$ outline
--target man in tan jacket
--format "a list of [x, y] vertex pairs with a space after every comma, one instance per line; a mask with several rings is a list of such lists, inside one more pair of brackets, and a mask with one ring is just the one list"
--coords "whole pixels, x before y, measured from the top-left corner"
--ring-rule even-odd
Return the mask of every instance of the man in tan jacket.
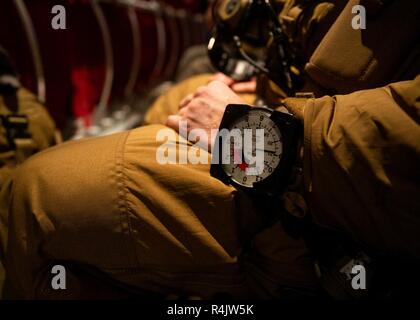
[[[209, 298], [225, 293], [235, 298], [282, 298], [295, 289], [310, 293], [316, 291], [318, 284], [313, 269], [313, 262], [303, 239], [291, 238], [280, 222], [267, 226], [263, 225], [261, 213], [235, 190], [210, 176], [208, 164], [176, 164], [160, 165], [156, 160], [156, 151], [160, 144], [156, 139], [157, 132], [167, 126], [176, 129], [179, 120], [186, 120], [190, 128], [217, 128], [227, 103], [247, 102], [222, 82], [207, 83], [209, 77], [203, 76], [179, 84], [156, 102], [146, 118], [152, 125], [109, 136], [66, 143], [36, 155], [22, 165], [2, 189], [3, 206], [0, 213], [1, 249], [4, 254], [9, 283], [16, 296], [26, 298], [63, 298], [122, 297], [123, 292], [102, 288], [105, 282], [128, 289], [139, 288], [148, 295], [178, 293]], [[315, 222], [342, 231], [375, 251], [395, 257], [420, 259], [420, 216], [418, 159], [420, 154], [420, 77], [414, 78], [411, 73], [420, 71], [415, 66], [416, 59], [407, 48], [417, 43], [419, 28], [412, 29], [418, 21], [419, 6], [414, 1], [409, 8], [397, 1], [380, 8], [366, 30], [351, 30], [351, 6], [359, 1], [351, 1], [331, 23], [326, 21], [335, 2], [322, 2], [300, 11], [299, 1], [288, 1], [279, 18], [311, 53], [306, 69], [309, 76], [307, 87], [317, 94], [329, 92], [334, 95], [310, 99], [287, 98], [282, 103], [304, 123], [304, 149], [303, 160], [305, 197]], [[51, 285], [51, 268], [58, 263], [68, 269], [67, 290], [52, 290]], [[324, 24], [328, 24], [327, 33], [317, 40], [311, 35]], [[393, 34], [392, 26], [402, 13], [406, 24]], [[171, 145], [179, 154], [188, 151], [178, 147], [182, 138], [178, 135]], [[409, 77], [414, 80], [386, 84]], [[378, 29], [394, 37], [384, 38]], [[293, 21], [305, 24], [293, 27]], [[388, 52], [381, 50], [390, 43]]]

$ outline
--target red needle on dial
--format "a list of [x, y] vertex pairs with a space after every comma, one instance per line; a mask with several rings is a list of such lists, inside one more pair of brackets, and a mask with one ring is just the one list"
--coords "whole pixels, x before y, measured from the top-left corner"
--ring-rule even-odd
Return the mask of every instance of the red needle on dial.
[[234, 158], [234, 163], [238, 165], [239, 168], [243, 171], [245, 171], [249, 166], [246, 162], [243, 154], [243, 150], [234, 148], [233, 150]]
[[244, 171], [250, 166], [245, 162], [241, 162], [243, 163], [239, 164], [239, 168], [243, 171]]

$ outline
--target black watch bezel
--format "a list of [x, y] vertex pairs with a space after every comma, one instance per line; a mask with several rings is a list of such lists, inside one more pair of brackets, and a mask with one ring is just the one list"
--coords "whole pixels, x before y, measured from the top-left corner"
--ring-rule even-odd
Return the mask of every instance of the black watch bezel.
[[[272, 174], [264, 180], [258, 182], [254, 182], [252, 187], [248, 187], [235, 182], [225, 171], [222, 167], [220, 158], [222, 157], [220, 138], [219, 133], [216, 137], [213, 149], [212, 158], [212, 162], [210, 170], [210, 175], [229, 185], [233, 186], [237, 189], [253, 193], [268, 195], [276, 195], [282, 193], [288, 184], [290, 184], [290, 178], [293, 167], [296, 161], [302, 129], [302, 122], [291, 114], [286, 113], [267, 108], [255, 107], [243, 104], [229, 104], [226, 108], [220, 125], [219, 130], [225, 129], [229, 129], [237, 119], [245, 115], [251, 110], [260, 110], [270, 114], [269, 118], [273, 121], [278, 128], [282, 136], [283, 150], [282, 157], [278, 165]], [[220, 152], [213, 152], [217, 150]]]

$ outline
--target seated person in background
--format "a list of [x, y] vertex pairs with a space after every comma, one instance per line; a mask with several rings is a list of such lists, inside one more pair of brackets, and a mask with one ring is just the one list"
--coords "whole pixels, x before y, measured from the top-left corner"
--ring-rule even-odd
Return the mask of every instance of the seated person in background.
[[[55, 125], [46, 108], [40, 104], [37, 98], [31, 93], [20, 85], [17, 75], [10, 58], [7, 52], [0, 46], [0, 146], [0, 189], [2, 189], [4, 183], [9, 179], [18, 165], [31, 155], [55, 144]], [[2, 263], [3, 258], [0, 251], [0, 294], [2, 290], [4, 279], [4, 273]], [[1, 206], [6, 209], [8, 204], [2, 202]], [[8, 229], [0, 228], [0, 232], [4, 232]], [[0, 238], [5, 238], [7, 234], [1, 234]], [[21, 130], [16, 130], [17, 126]], [[1, 219], [0, 223], [5, 223]]]
[[[189, 128], [218, 129], [227, 104], [250, 103], [245, 96], [239, 96], [225, 83], [202, 76], [181, 82], [156, 101], [146, 118], [150, 125], [114, 135], [66, 143], [36, 155], [22, 165], [2, 189], [2, 207], [0, 213], [0, 248], [4, 255], [8, 280], [15, 296], [26, 298], [69, 298], [120, 297], [121, 293], [93, 289], [89, 281], [76, 275], [67, 279], [67, 290], [51, 290], [51, 266], [57, 264], [94, 267], [90, 278], [105, 276], [122, 285], [141, 289], [150, 294], [168, 294], [173, 292], [209, 298], [222, 294], [237, 298], [282, 298], [294, 291], [316, 294], [319, 285], [314, 271], [312, 257], [304, 239], [289, 236], [280, 220], [266, 226], [263, 216], [251, 201], [233, 188], [210, 176], [208, 164], [158, 164], [155, 154], [160, 145], [156, 138], [159, 131], [168, 127], [178, 130], [179, 121], [186, 120]], [[420, 226], [419, 179], [417, 165], [420, 153], [419, 122], [420, 78], [381, 86], [393, 79], [415, 79], [410, 72], [420, 72], [413, 65], [392, 74], [390, 66], [402, 64], [389, 57], [409, 55], [394, 44], [385, 56], [376, 50], [369, 70], [359, 69], [349, 49], [360, 58], [360, 65], [371, 59], [369, 55], [360, 54], [360, 31], [342, 27], [351, 20], [351, 7], [345, 7], [323, 38], [319, 35], [332, 7], [321, 2], [302, 11], [305, 18], [294, 20], [295, 46], [317, 47], [307, 66], [310, 84], [320, 92], [354, 93], [316, 98], [288, 98], [280, 103], [303, 122], [303, 175], [302, 192], [314, 221], [329, 228], [339, 230], [373, 250], [394, 257], [419, 259], [420, 245], [418, 234]], [[408, 5], [394, 2], [392, 7], [386, 7], [375, 18], [375, 23], [382, 24], [374, 36], [383, 45], [405, 40], [398, 34], [383, 38], [380, 33], [395, 22], [383, 20], [389, 10], [410, 20], [420, 5], [415, 3]], [[287, 1], [279, 20], [290, 29], [294, 1]], [[189, 151], [178, 147], [186, 140], [175, 134], [176, 139], [169, 142], [180, 156]], [[349, 79], [346, 72], [363, 73], [364, 78]]]

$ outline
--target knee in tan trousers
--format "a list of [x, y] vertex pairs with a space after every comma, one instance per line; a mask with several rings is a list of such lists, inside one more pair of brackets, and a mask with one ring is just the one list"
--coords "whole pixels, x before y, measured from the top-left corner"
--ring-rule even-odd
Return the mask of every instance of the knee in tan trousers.
[[[8, 203], [7, 210], [0, 211], [5, 224], [0, 225], [0, 231], [9, 282], [20, 297], [29, 298], [46, 297], [42, 294], [46, 292], [53, 298], [80, 298], [100, 296], [102, 288], [80, 277], [69, 276], [65, 292], [48, 291], [51, 277], [50, 267], [55, 264], [89, 266], [116, 282], [152, 293], [168, 294], [174, 292], [210, 298], [219, 293], [226, 293], [236, 298], [277, 296], [281, 286], [314, 287], [314, 281], [310, 262], [304, 244], [287, 236], [279, 224], [254, 233], [248, 258], [244, 259], [243, 225], [252, 225], [260, 218], [251, 210], [237, 209], [236, 190], [209, 176], [209, 164], [159, 164], [156, 160], [156, 152], [161, 143], [155, 139], [158, 132], [167, 128], [162, 125], [151, 125], [114, 135], [71, 142], [49, 149], [32, 157], [19, 168], [3, 193], [1, 201]], [[189, 150], [179, 149], [181, 138], [174, 132], [174, 139], [166, 142], [178, 155]]]

